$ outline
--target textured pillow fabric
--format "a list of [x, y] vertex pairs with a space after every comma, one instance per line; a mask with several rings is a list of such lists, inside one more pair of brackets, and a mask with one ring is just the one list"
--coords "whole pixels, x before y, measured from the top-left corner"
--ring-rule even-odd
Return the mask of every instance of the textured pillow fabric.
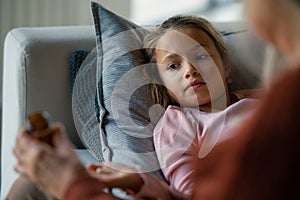
[[[98, 110], [100, 110], [98, 102], [96, 93], [97, 89], [96, 70], [97, 72], [97, 52], [95, 47], [94, 49], [90, 51], [80, 66], [74, 66], [75, 69], [74, 74], [77, 70], [76, 76], [72, 90], [72, 110], [74, 122], [77, 131], [81, 140], [87, 149], [89, 149], [91, 154], [100, 162], [104, 161], [102, 151], [106, 148], [105, 143], [105, 136], [100, 134], [100, 127], [98, 122], [97, 117]], [[76, 68], [79, 67], [79, 69]]]
[[139, 165], [143, 171], [149, 172], [162, 179], [160, 168], [156, 155], [153, 143], [152, 132], [155, 125], [160, 116], [155, 111], [155, 107], [151, 98], [150, 93], [149, 83], [144, 74], [144, 67], [147, 67], [147, 60], [142, 47], [143, 38], [148, 31], [121, 17], [120, 17], [106, 9], [96, 2], [92, 2], [91, 6], [96, 32], [97, 54], [97, 60], [98, 100], [100, 111], [98, 115], [101, 129], [100, 135], [105, 135], [106, 141], [102, 143], [102, 155], [105, 161], [110, 161], [122, 163], [129, 165]]
[[87, 56], [89, 52], [90, 51], [82, 50], [75, 50], [71, 52], [70, 61], [70, 79], [71, 91], [73, 88], [76, 77], [77, 74], [80, 68], [80, 67], [84, 60]]
[[[80, 50], [75, 50], [71, 52], [70, 61], [70, 83], [72, 95], [73, 103], [73, 117], [75, 125], [80, 137], [82, 136], [83, 126], [89, 127], [93, 123], [95, 133], [99, 131], [98, 124], [98, 118], [97, 114], [100, 110], [97, 99], [96, 90], [96, 81], [93, 79], [89, 79], [89, 74], [95, 74], [93, 70], [97, 71], [96, 70], [96, 66], [95, 64], [97, 60], [93, 58], [98, 54], [92, 54], [96, 52], [95, 48], [93, 51]], [[82, 102], [78, 101], [79, 98], [78, 94], [81, 94], [80, 90], [90, 90], [90, 92], [84, 94], [87, 96], [85, 97], [90, 99], [94, 98], [94, 106], [90, 106], [92, 102], [92, 100], [85, 102], [85, 108], [81, 107]], [[77, 80], [74, 95], [73, 94], [73, 90], [75, 83], [76, 78], [79, 73], [79, 77]], [[86, 112], [79, 112], [85, 110], [90, 110], [94, 107], [95, 110], [90, 111], [89, 113]], [[102, 157], [98, 157], [99, 161], [104, 161]], [[91, 120], [86, 117], [87, 116], [97, 120]], [[85, 131], [90, 132], [90, 127]], [[82, 113], [85, 113], [86, 116], [83, 116], [82, 117]], [[81, 117], [81, 119], [78, 118], [78, 113]], [[82, 85], [82, 82], [87, 83]], [[82, 68], [88, 68], [87, 70]]]

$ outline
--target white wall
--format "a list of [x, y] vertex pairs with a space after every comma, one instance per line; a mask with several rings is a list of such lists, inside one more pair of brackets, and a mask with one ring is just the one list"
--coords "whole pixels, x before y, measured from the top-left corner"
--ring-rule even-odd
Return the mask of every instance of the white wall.
[[134, 22], [138, 24], [147, 25], [155, 23], [159, 23], [164, 20], [176, 14], [200, 13], [200, 11], [208, 6], [208, 0], [150, 0], [152, 1], [146, 0], [132, 0], [131, 7], [130, 19], [134, 21]]
[[[130, 19], [136, 23], [142, 25], [148, 25], [159, 24], [163, 21], [172, 16], [179, 14], [193, 14], [201, 16], [206, 18], [211, 21], [229, 21], [242, 19], [243, 16], [242, 3], [234, 0], [150, 0], [131, 0], [131, 8]], [[217, 3], [218, 7], [214, 7]]]

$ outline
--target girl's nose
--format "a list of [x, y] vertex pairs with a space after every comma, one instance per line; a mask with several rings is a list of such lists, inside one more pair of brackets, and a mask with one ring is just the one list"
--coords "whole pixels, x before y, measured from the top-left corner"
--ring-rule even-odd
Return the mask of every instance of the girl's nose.
[[196, 68], [191, 64], [187, 62], [185, 64], [184, 78], [186, 79], [190, 79], [188, 78], [194, 77], [199, 73], [197, 69], [198, 68]]

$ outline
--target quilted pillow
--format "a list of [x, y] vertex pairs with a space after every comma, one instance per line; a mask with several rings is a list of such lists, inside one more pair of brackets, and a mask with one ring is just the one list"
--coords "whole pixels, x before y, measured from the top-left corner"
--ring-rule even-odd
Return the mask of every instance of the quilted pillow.
[[70, 80], [71, 90], [73, 90], [74, 83], [78, 72], [80, 68], [80, 67], [84, 60], [87, 56], [89, 52], [90, 51], [82, 50], [75, 50], [71, 52], [70, 63]]
[[105, 135], [105, 140], [102, 144], [102, 155], [105, 161], [110, 161], [122, 163], [129, 165], [138, 165], [145, 171], [153, 174], [163, 180], [153, 143], [152, 132], [156, 123], [161, 116], [156, 110], [150, 95], [149, 81], [144, 74], [144, 67], [147, 67], [147, 60], [142, 46], [143, 38], [148, 31], [102, 7], [99, 3], [91, 2], [91, 8], [95, 25], [97, 52], [98, 100], [100, 111], [98, 114], [101, 130], [99, 135]]

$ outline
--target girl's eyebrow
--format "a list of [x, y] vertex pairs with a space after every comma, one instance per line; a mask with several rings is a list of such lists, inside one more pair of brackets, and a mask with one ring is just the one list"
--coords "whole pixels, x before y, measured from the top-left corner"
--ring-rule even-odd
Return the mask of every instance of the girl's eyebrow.
[[171, 53], [162, 58], [162, 63], [164, 63], [169, 60], [171, 60], [178, 57], [180, 55], [173, 53]]
[[[171, 53], [167, 55], [162, 58], [162, 63], [164, 63], [168, 61], [169, 60], [175, 59], [176, 58], [181, 57], [181, 56], [175, 53]], [[207, 44], [198, 44], [200, 43], [197, 44], [193, 47], [191, 49], [192, 51], [195, 50], [199, 49], [207, 51], [206, 49], [209, 48]]]

